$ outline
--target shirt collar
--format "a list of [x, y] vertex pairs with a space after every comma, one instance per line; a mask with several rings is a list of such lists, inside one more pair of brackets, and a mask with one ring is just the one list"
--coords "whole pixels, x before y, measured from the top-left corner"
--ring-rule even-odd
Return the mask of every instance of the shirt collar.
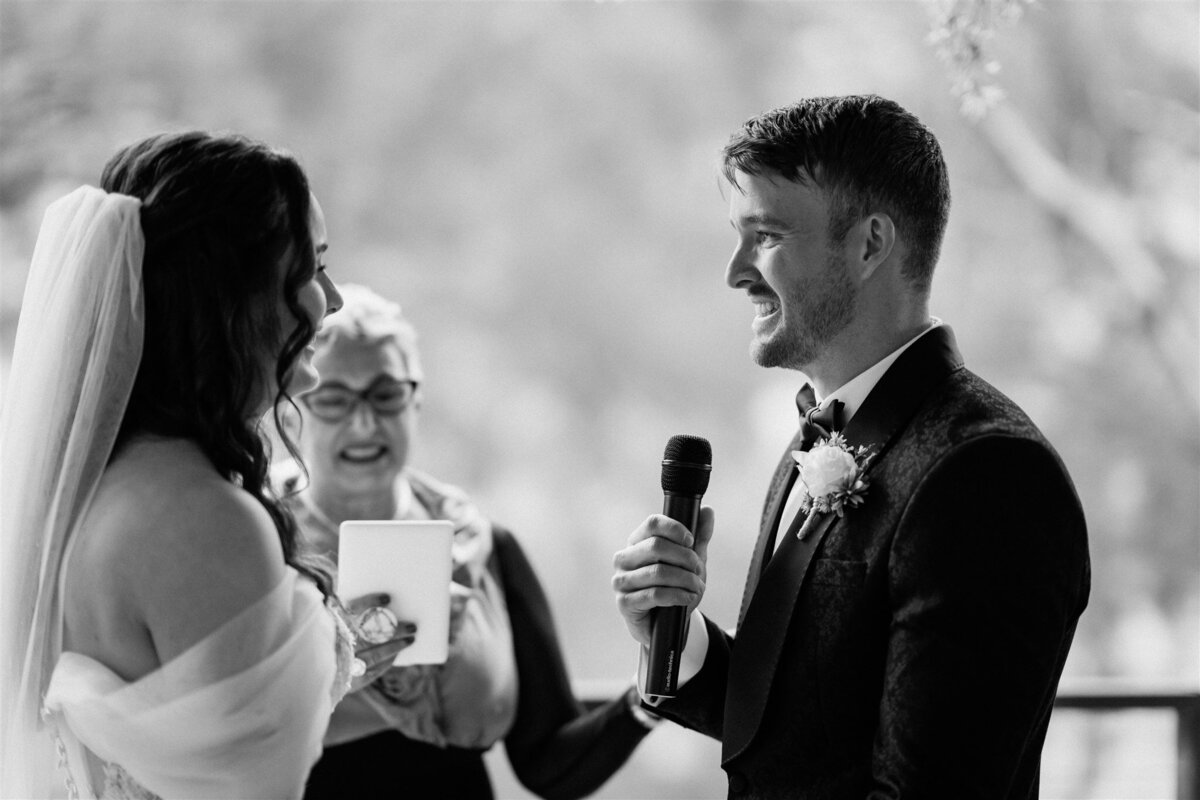
[[843, 405], [843, 424], [848, 424], [853, 415], [888, 369], [912, 344], [931, 330], [943, 324], [939, 318], [933, 317], [929, 326], [895, 350], [823, 398], [817, 397], [818, 405], [822, 407], [834, 400], [842, 401]]

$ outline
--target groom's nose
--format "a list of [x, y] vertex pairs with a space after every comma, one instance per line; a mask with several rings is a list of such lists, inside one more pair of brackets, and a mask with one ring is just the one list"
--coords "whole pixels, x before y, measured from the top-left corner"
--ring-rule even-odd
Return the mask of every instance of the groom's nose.
[[751, 253], [752, 249], [745, 244], [739, 241], [732, 254], [725, 270], [725, 278], [727, 285], [731, 288], [739, 288], [761, 281], [761, 275], [755, 263]]

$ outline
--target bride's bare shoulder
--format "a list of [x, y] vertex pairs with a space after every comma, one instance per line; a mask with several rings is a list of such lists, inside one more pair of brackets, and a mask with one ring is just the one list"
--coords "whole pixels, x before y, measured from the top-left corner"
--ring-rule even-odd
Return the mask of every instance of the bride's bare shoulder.
[[286, 569], [278, 536], [266, 509], [249, 494], [223, 478], [195, 444], [181, 440], [145, 440], [128, 444], [108, 466], [79, 533], [78, 554], [72, 557], [71, 573], [89, 585], [88, 574], [105, 576], [106, 586], [91, 586], [101, 597], [122, 596], [153, 634], [161, 657], [183, 649], [276, 585]]
[[273, 525], [265, 509], [250, 495], [221, 476], [197, 445], [185, 439], [137, 440], [124, 448], [106, 469], [89, 515], [96, 521], [119, 522], [118, 528], [128, 532], [132, 540], [148, 536], [163, 542], [178, 540], [180, 545], [195, 543], [197, 538], [234, 547], [251, 547], [258, 538], [265, 544], [277, 543]]

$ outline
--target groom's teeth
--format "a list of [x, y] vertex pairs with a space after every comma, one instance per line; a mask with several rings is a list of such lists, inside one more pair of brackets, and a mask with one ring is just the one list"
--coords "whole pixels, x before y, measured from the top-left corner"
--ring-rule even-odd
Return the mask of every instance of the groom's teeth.
[[777, 310], [778, 306], [777, 304], [768, 302], [755, 302], [754, 305], [757, 316], [767, 316], [773, 313]]

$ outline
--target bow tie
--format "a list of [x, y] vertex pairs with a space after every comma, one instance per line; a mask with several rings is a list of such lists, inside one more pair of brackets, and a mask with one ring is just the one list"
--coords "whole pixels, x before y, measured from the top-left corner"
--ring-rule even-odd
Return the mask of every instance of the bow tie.
[[836, 400], [823, 406], [818, 406], [815, 399], [815, 393], [811, 385], [806, 383], [796, 395], [796, 402], [800, 415], [800, 428], [802, 439], [801, 450], [807, 451], [820, 439], [829, 438], [833, 432], [841, 431], [844, 425], [843, 402]]

